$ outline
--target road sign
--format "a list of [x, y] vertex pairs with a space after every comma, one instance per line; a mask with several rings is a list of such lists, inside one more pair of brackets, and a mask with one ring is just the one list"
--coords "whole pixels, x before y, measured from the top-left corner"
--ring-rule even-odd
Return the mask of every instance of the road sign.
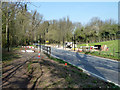
[[46, 43], [49, 43], [49, 41], [46, 41]]

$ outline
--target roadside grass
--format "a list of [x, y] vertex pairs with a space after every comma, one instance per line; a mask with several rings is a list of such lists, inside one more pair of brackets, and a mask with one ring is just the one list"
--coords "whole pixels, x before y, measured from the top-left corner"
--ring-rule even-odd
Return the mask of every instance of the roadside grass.
[[[113, 48], [116, 47], [116, 50], [118, 50], [118, 40], [111, 40], [112, 41], [98, 42], [98, 43], [88, 43], [89, 46], [94, 46], [94, 45], [107, 45], [109, 48]], [[77, 45], [78, 49], [80, 46], [86, 46], [86, 44], [79, 44]], [[117, 47], [116, 46], [117, 46]]]
[[103, 53], [102, 51], [98, 52], [100, 51], [96, 51], [94, 52], [79, 52], [79, 53], [91, 55], [97, 56], [105, 58], [113, 59], [119, 61], [119, 58], [116, 56], [111, 55], [113, 54], [107, 53]]
[[[118, 40], [111, 40], [113, 41], [108, 41], [95, 43], [91, 43], [87, 44], [90, 46], [99, 45], [103, 46], [101, 45], [107, 45], [108, 49], [109, 47], [108, 51], [100, 51], [99, 53], [99, 51], [84, 53], [86, 52], [81, 52], [79, 53], [89, 54], [102, 57], [107, 58], [119, 60], [118, 55], [119, 54], [118, 51]], [[86, 44], [81, 44], [77, 45], [78, 49], [80, 46], [86, 46]]]

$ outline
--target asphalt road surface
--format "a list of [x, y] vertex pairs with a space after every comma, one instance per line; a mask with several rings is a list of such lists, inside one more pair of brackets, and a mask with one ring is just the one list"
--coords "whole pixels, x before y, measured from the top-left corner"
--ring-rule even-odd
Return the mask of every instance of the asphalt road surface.
[[83, 69], [86, 72], [90, 74], [98, 77], [104, 80], [106, 80], [114, 83], [120, 86], [120, 79], [118, 77], [120, 76], [119, 72], [120, 74], [120, 62], [111, 60], [112, 59], [107, 59], [94, 56], [89, 55], [81, 54], [77, 52], [73, 52], [65, 50], [54, 48], [52, 48], [52, 55], [59, 58], [64, 60], [72, 64], [73, 65], [78, 66], [78, 67]]

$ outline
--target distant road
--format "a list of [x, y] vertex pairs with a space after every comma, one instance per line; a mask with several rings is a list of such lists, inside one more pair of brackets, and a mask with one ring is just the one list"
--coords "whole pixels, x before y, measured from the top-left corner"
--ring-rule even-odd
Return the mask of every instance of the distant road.
[[116, 85], [117, 83], [120, 87], [120, 79], [118, 81], [118, 76], [120, 77], [120, 75], [117, 74], [120, 73], [120, 62], [116, 61], [111, 61], [113, 60], [98, 57], [94, 56], [87, 55], [78, 53], [79, 52], [73, 52], [65, 50], [54, 48], [52, 46], [52, 55], [59, 58], [64, 60], [72, 64], [81, 68], [87, 72], [100, 78], [106, 80], [108, 80], [115, 83]]

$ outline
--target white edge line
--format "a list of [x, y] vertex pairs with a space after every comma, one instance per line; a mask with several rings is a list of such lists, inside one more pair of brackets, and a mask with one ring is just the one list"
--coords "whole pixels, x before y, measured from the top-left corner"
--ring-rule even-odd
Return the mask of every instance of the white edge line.
[[[107, 82], [113, 83], [118, 86], [120, 87], [120, 85], [116, 83], [106, 79], [93, 73], [82, 68], [77, 66], [78, 67], [78, 68], [84, 70], [82, 71], [88, 74], [86, 75], [90, 75], [90, 74], [103, 80]], [[61, 59], [66, 62], [68, 61], [63, 60], [63, 59], [51, 54], [51, 56], [55, 57], [56, 58]], [[77, 65], [71, 64], [73, 63], [67, 62], [74, 66], [75, 66]]]

